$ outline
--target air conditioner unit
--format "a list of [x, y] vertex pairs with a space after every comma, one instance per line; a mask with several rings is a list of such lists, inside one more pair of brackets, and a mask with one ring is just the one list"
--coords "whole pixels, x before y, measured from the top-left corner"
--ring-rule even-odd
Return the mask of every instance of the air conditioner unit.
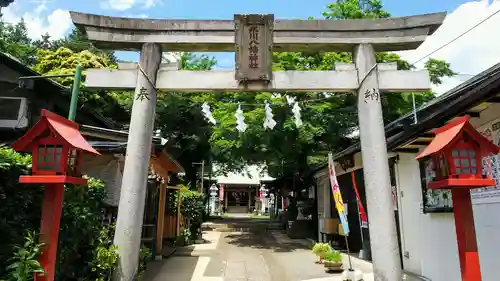
[[24, 128], [28, 126], [27, 109], [27, 99], [23, 97], [0, 97], [0, 128], [10, 128], [14, 129], [19, 128]]

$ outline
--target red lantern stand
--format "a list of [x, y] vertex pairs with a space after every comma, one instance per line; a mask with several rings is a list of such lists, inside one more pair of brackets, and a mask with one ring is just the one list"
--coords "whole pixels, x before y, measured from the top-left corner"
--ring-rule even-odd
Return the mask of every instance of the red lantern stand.
[[65, 184], [87, 184], [87, 180], [81, 177], [80, 170], [81, 160], [84, 152], [100, 155], [83, 137], [80, 133], [78, 124], [46, 110], [42, 109], [41, 118], [29, 131], [11, 146], [17, 151], [32, 152], [32, 175], [20, 177], [20, 183], [35, 184], [44, 184], [44, 197], [42, 206], [41, 225], [40, 231], [41, 242], [45, 244], [40, 259], [40, 263], [46, 274], [35, 274], [35, 281], [53, 281], [54, 277], [61, 215]]
[[482, 174], [482, 158], [489, 155], [500, 153], [500, 148], [479, 133], [469, 122], [470, 116], [465, 116], [456, 119], [435, 131], [436, 136], [429, 145], [416, 159], [431, 157], [435, 176], [434, 180], [428, 184], [428, 189], [447, 189], [451, 190], [458, 248], [462, 281], [478, 281], [482, 280], [476, 237], [473, 212], [470, 194], [470, 189], [495, 186], [495, 180]]

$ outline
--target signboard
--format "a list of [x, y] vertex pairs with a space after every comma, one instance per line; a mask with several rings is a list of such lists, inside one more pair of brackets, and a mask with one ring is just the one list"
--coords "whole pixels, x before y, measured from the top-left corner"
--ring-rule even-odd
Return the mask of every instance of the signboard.
[[343, 202], [335, 171], [334, 169], [333, 158], [331, 153], [330, 152], [328, 156], [329, 168], [329, 174], [332, 191], [336, 208], [338, 212], [341, 223], [343, 228], [343, 232], [347, 235], [349, 232], [349, 227]]
[[236, 49], [235, 56], [236, 62], [235, 75], [235, 79], [241, 83], [258, 82], [269, 83], [272, 79], [272, 47], [273, 35], [274, 17], [272, 14], [266, 15], [237, 15], [234, 16], [235, 28], [235, 37]]
[[[491, 155], [482, 159], [483, 173], [491, 177], [496, 180], [496, 185], [491, 187], [484, 188], [471, 190], [472, 204], [500, 203], [500, 155]], [[500, 119], [496, 119], [476, 129], [477, 130], [494, 143], [500, 146]]]

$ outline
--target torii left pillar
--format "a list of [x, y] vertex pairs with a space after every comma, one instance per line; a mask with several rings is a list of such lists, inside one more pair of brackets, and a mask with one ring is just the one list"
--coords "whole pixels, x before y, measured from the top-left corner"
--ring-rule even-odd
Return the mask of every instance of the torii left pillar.
[[[366, 188], [367, 205], [369, 217], [369, 228], [374, 275], [377, 281], [393, 281], [402, 280], [402, 269], [393, 207], [388, 158], [379, 85], [378, 71], [373, 47], [368, 44], [361, 44], [355, 47], [353, 58], [358, 72], [360, 84], [358, 91], [358, 109], [359, 127], [364, 175]], [[406, 81], [411, 84], [412, 80]]]
[[115, 281], [126, 281], [135, 280], [137, 276], [145, 202], [146, 196], [146, 188], [152, 141], [156, 101], [156, 89], [152, 83], [156, 83], [157, 72], [161, 62], [161, 47], [154, 43], [145, 43], [142, 47], [139, 65], [140, 70], [137, 79], [132, 110], [122, 183], [114, 241], [119, 253], [119, 263], [116, 272]]

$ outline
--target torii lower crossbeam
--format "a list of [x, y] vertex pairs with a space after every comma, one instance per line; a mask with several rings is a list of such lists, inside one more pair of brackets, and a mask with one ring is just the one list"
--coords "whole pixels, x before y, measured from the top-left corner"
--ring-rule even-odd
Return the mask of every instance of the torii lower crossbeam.
[[[159, 69], [155, 88], [168, 92], [216, 92], [263, 91], [282, 92], [286, 91], [303, 92], [319, 91], [330, 92], [354, 92], [359, 88], [358, 74], [353, 64], [342, 66], [346, 70], [326, 71], [273, 71], [273, 79], [270, 84], [255, 84], [241, 85], [234, 79], [235, 71], [196, 71]], [[424, 91], [430, 89], [430, 79], [427, 71], [398, 71], [395, 64], [384, 64], [378, 64], [378, 84], [380, 92]], [[103, 69], [88, 69], [86, 87], [102, 89], [129, 90], [135, 89], [138, 73], [137, 66], [132, 69], [109, 70]]]

